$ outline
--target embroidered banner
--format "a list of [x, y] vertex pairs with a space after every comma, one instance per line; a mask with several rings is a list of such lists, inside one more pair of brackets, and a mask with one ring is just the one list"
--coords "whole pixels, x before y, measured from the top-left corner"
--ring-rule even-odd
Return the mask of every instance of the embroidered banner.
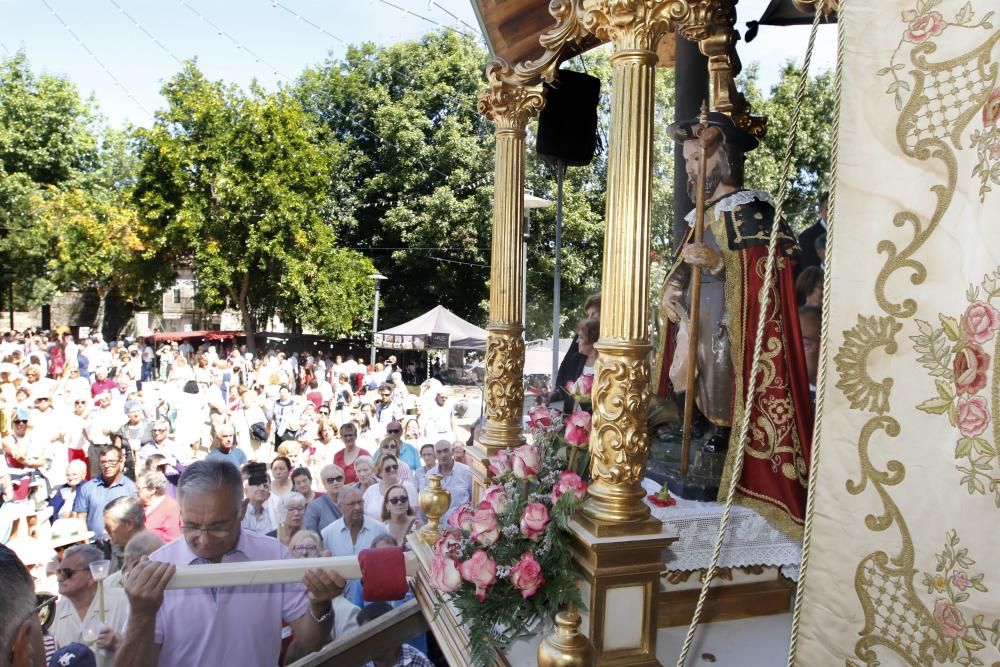
[[838, 171], [831, 238], [832, 287], [829, 294], [816, 497], [796, 657], [797, 665], [993, 665], [1000, 661], [1000, 427], [1000, 375], [996, 368], [1000, 355], [1000, 81], [996, 0], [851, 0], [840, 16], [846, 39]]

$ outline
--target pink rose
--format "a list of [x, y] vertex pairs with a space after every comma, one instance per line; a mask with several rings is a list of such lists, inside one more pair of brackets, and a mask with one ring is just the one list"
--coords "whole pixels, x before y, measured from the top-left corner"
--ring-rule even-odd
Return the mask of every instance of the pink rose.
[[456, 509], [449, 517], [446, 524], [460, 530], [468, 532], [472, 530], [472, 523], [474, 511], [469, 503], [465, 503]]
[[591, 427], [591, 414], [582, 410], [578, 410], [568, 418], [565, 431], [565, 438], [568, 443], [575, 446], [583, 446], [589, 443]]
[[966, 333], [970, 339], [978, 343], [984, 343], [993, 338], [1000, 322], [996, 310], [987, 304], [977, 301], [969, 306], [963, 317], [962, 323]]
[[529, 538], [536, 538], [545, 532], [546, 527], [549, 521], [549, 514], [547, 509], [542, 503], [529, 503], [525, 508], [520, 521], [520, 527], [523, 534]]
[[484, 547], [488, 547], [496, 543], [499, 537], [500, 529], [494, 511], [488, 508], [484, 509], [476, 510], [472, 520], [471, 539], [477, 542]]
[[459, 571], [462, 579], [473, 584], [476, 589], [476, 596], [479, 601], [485, 600], [487, 588], [496, 582], [496, 563], [482, 550], [476, 550], [469, 559], [460, 564]]
[[499, 476], [511, 471], [511, 467], [509, 457], [509, 453], [507, 450], [503, 450], [488, 458], [487, 466], [490, 472], [494, 476]]
[[514, 475], [519, 479], [527, 479], [532, 478], [537, 474], [539, 466], [539, 454], [537, 448], [529, 444], [525, 444], [513, 450], [512, 455], [512, 467]]
[[529, 423], [529, 427], [536, 429], [543, 429], [552, 425], [552, 412], [548, 407], [542, 406], [537, 406], [528, 412]]
[[564, 471], [557, 482], [554, 486], [551, 495], [552, 502], [554, 505], [564, 493], [572, 493], [577, 500], [581, 500], [586, 495], [588, 486], [577, 473], [569, 471]]
[[930, 38], [941, 34], [946, 26], [946, 23], [940, 13], [936, 12], [931, 12], [918, 16], [911, 21], [904, 35], [905, 40], [917, 44], [924, 42]]
[[461, 550], [461, 542], [462, 538], [461, 533], [454, 530], [445, 530], [434, 546], [434, 553], [440, 556], [444, 556], [457, 557]]
[[965, 622], [959, 610], [948, 600], [938, 599], [935, 605], [933, 616], [944, 636], [952, 638], [962, 638], [966, 633]]
[[990, 127], [995, 125], [1000, 117], [1000, 88], [993, 90], [984, 106], [983, 111], [983, 121], [984, 127]]
[[975, 394], [985, 388], [987, 381], [986, 375], [990, 359], [989, 355], [978, 345], [974, 343], [968, 343], [955, 357], [953, 364], [957, 394]]
[[462, 576], [456, 567], [455, 562], [452, 558], [440, 555], [435, 555], [432, 561], [429, 574], [430, 584], [433, 588], [442, 592], [454, 592], [461, 586]]
[[542, 570], [541, 566], [534, 558], [532, 552], [525, 552], [515, 566], [511, 569], [510, 576], [511, 585], [516, 589], [521, 591], [522, 597], [526, 599], [534, 595], [538, 589], [545, 581], [542, 575]]
[[479, 505], [479, 509], [490, 509], [496, 513], [501, 513], [506, 509], [508, 502], [507, 497], [502, 487], [498, 486], [488, 488]]
[[988, 425], [991, 419], [986, 398], [979, 396], [974, 396], [967, 400], [959, 398], [957, 405], [957, 421], [960, 432], [966, 437], [975, 437], [982, 433]]

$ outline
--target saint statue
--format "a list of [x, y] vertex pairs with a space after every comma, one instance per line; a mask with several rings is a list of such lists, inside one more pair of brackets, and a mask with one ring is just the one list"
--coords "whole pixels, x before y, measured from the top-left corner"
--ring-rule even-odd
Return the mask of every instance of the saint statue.
[[[700, 161], [705, 160], [704, 199], [704, 235], [701, 244], [692, 241], [696, 210], [687, 215], [690, 229], [660, 292], [664, 348], [658, 356], [654, 377], [654, 390], [661, 396], [693, 401], [712, 429], [702, 446], [703, 451], [722, 454], [728, 449], [719, 492], [724, 495], [731, 476], [736, 447], [728, 447], [734, 441], [745, 410], [751, 410], [751, 421], [739, 490], [742, 502], [752, 505], [790, 533], [800, 532], [805, 510], [805, 495], [813, 417], [795, 298], [793, 266], [798, 250], [793, 233], [781, 222], [771, 300], [766, 314], [760, 310], [770, 234], [776, 212], [767, 193], [743, 189], [742, 154], [755, 148], [758, 142], [724, 114], [712, 112], [705, 117], [674, 123], [668, 128], [672, 137], [683, 145], [690, 198], [696, 201]], [[700, 267], [701, 279], [695, 359], [689, 359], [687, 337], [691, 317], [690, 286], [693, 267]], [[765, 318], [764, 342], [755, 395], [749, 405], [744, 405], [760, 318]], [[702, 128], [715, 126], [723, 139], [709, 149], [697, 139]], [[695, 364], [695, 396], [684, 396], [688, 364]]]

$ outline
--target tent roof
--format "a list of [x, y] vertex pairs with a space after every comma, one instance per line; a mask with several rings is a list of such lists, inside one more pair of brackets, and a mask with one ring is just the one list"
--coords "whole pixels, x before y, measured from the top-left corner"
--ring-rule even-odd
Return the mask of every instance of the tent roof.
[[488, 332], [464, 320], [439, 304], [429, 311], [414, 319], [394, 327], [377, 332], [382, 335], [427, 336], [434, 334], [449, 334], [451, 348], [485, 349]]

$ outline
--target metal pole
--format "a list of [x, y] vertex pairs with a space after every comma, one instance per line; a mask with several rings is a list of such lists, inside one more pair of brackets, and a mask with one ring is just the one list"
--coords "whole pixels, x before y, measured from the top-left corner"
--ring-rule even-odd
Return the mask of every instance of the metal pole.
[[525, 208], [524, 214], [525, 218], [523, 238], [522, 259], [523, 290], [522, 295], [522, 312], [521, 316], [522, 328], [522, 337], [527, 340], [527, 305], [528, 275], [527, 271], [528, 257], [528, 244], [530, 237], [530, 216], [529, 209]]
[[565, 169], [565, 161], [559, 160], [557, 164], [557, 191], [556, 214], [555, 243], [555, 255], [553, 301], [552, 355], [552, 363], [551, 386], [554, 391], [559, 365], [559, 349], [561, 314], [561, 241], [563, 218], [563, 192]]
[[373, 329], [371, 350], [370, 359], [370, 365], [374, 367], [376, 356], [376, 352], [375, 339], [378, 326], [378, 316], [380, 293], [380, 282], [376, 279], [376, 284], [373, 313]]

